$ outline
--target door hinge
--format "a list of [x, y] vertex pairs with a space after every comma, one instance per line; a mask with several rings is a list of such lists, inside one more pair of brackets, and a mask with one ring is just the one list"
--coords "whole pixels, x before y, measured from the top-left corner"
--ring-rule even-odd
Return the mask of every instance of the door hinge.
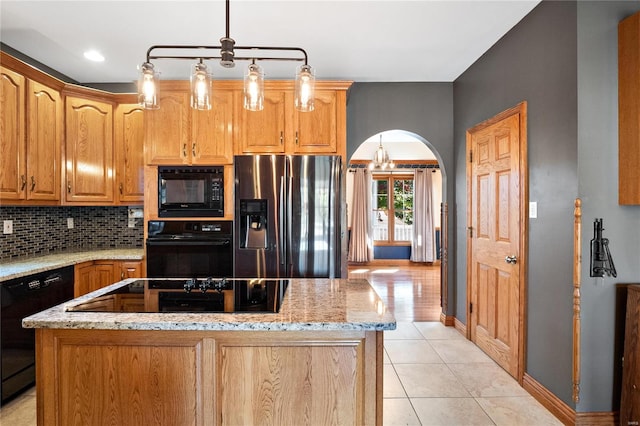
[[473, 313], [473, 305], [471, 302], [469, 306], [470, 308], [470, 313]]
[[470, 149], [469, 154], [469, 162], [472, 163], [473, 161], [472, 149], [471, 151]]
[[472, 238], [473, 238], [473, 229], [472, 227], [468, 227], [469, 233], [469, 237]]

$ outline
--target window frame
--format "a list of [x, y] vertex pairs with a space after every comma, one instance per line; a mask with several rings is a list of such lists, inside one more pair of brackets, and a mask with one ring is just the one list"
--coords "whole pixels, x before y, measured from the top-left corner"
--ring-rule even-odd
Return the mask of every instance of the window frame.
[[[387, 172], [374, 171], [371, 177], [372, 181], [372, 185], [376, 185], [376, 180], [386, 180], [388, 189], [387, 200], [388, 198], [388, 208], [387, 212], [388, 218], [393, 217], [395, 221], [395, 201], [394, 180], [410, 180], [414, 181], [414, 173], [401, 173], [391, 171]], [[374, 246], [411, 246], [412, 242], [411, 240], [395, 240], [395, 226], [388, 224], [387, 229], [389, 240], [373, 240]], [[372, 200], [372, 213], [378, 210], [376, 201], [373, 196], [373, 190], [371, 194]], [[414, 211], [412, 207], [412, 212]]]

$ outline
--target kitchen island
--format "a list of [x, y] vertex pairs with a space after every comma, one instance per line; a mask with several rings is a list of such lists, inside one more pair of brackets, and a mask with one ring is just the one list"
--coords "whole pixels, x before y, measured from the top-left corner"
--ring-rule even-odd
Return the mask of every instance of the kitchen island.
[[85, 312], [69, 311], [75, 306], [128, 285], [135, 280], [125, 280], [24, 319], [23, 327], [36, 328], [38, 425], [90, 424], [193, 424], [197, 425], [308, 424], [372, 425], [382, 423], [383, 331], [395, 329], [395, 320], [366, 280], [336, 279], [290, 279], [278, 313], [161, 313]]

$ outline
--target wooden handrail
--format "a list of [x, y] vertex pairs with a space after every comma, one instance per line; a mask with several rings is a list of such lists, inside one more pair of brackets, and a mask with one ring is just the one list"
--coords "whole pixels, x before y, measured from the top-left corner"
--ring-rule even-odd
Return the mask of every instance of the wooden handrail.
[[573, 391], [572, 398], [575, 403], [579, 403], [580, 383], [580, 353], [581, 331], [580, 303], [581, 269], [582, 258], [581, 247], [582, 238], [581, 229], [582, 214], [581, 211], [581, 198], [575, 199], [574, 220], [574, 258], [573, 281]]

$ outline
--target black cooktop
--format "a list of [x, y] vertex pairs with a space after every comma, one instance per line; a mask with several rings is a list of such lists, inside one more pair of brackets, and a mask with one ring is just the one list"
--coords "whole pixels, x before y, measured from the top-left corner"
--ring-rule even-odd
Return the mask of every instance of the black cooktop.
[[141, 313], [156, 312], [185, 312], [230, 313], [273, 313], [278, 312], [288, 285], [288, 280], [263, 278], [249, 279], [203, 278], [192, 278], [190, 279], [155, 279], [137, 280], [103, 295], [94, 297], [80, 304], [66, 307], [66, 311], [97, 312], [137, 312]]

